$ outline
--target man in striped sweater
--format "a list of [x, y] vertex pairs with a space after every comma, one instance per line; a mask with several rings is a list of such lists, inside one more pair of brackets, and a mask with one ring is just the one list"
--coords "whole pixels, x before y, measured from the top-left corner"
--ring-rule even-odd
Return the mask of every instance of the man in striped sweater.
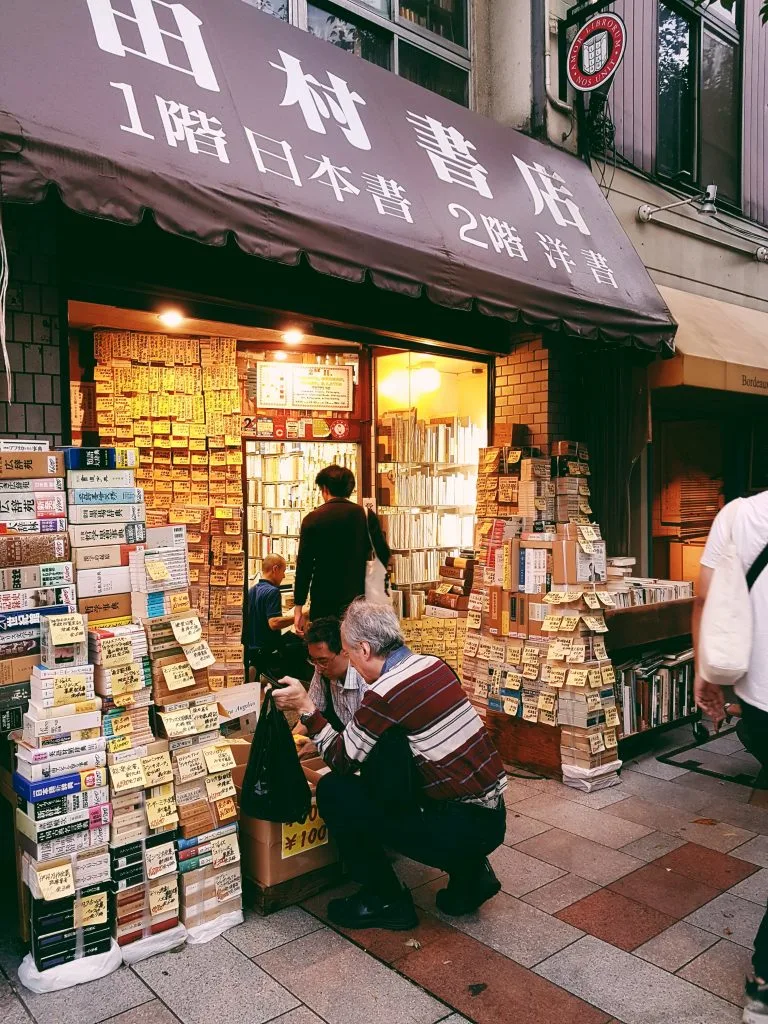
[[[299, 682], [286, 678], [274, 696], [279, 708], [296, 711], [332, 771], [321, 779], [317, 789], [318, 808], [335, 839], [352, 877], [363, 886], [354, 896], [330, 901], [328, 912], [332, 921], [346, 928], [378, 927], [399, 930], [414, 927], [417, 920], [410, 893], [400, 882], [385, 852], [388, 848], [449, 873], [449, 884], [436, 895], [437, 906], [444, 914], [470, 914], [501, 888], [486, 856], [502, 843], [505, 831], [504, 789], [507, 781], [499, 755], [453, 671], [440, 658], [414, 654], [405, 645], [397, 616], [389, 606], [376, 605], [359, 598], [349, 606], [342, 624], [342, 639], [351, 663], [369, 685], [360, 707], [343, 732], [336, 732], [315, 707]], [[389, 746], [395, 732], [405, 739], [402, 748], [414, 767], [415, 791], [412, 798], [397, 805], [368, 783], [366, 763], [380, 744]], [[401, 766], [392, 761], [392, 778], [402, 779]]]

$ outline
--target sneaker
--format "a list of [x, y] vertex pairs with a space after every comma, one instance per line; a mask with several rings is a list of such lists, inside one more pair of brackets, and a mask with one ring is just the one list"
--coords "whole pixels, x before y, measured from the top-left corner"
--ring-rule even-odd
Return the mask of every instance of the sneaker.
[[475, 912], [481, 905], [500, 891], [501, 885], [488, 860], [485, 859], [483, 867], [478, 875], [467, 881], [458, 882], [454, 877], [450, 878], [448, 886], [436, 893], [436, 904], [439, 910], [445, 914], [452, 916], [459, 916]]
[[748, 980], [745, 987], [747, 998], [742, 1020], [743, 1024], [768, 1024], [768, 983], [760, 979]]
[[409, 890], [403, 888], [399, 896], [394, 900], [385, 903], [380, 897], [364, 889], [349, 897], [331, 900], [327, 909], [327, 915], [331, 922], [346, 929], [358, 929], [379, 928], [396, 931], [410, 930], [416, 927], [419, 922]]

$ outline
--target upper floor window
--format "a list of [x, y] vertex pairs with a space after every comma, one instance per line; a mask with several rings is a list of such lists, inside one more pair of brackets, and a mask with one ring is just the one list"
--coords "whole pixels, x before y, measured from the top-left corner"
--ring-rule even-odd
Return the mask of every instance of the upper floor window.
[[463, 105], [469, 105], [469, 45], [468, 0], [243, 0], [248, 4], [307, 30], [312, 34]]
[[741, 164], [741, 126], [740, 47], [738, 9], [731, 13], [715, 1], [701, 11], [660, 0], [658, 7], [658, 111], [657, 168], [659, 174], [676, 182], [702, 188], [711, 183], [718, 185], [718, 198], [737, 207], [740, 199]]

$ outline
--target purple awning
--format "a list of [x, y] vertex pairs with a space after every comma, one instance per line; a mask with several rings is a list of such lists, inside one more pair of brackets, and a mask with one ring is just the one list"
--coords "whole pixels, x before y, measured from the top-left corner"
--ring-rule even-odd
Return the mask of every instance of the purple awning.
[[72, 210], [125, 223], [137, 223], [148, 208], [163, 229], [219, 246], [232, 234], [244, 251], [291, 265], [303, 254], [314, 269], [356, 282], [369, 275], [377, 286], [416, 296], [424, 289], [436, 304], [466, 309], [474, 303], [484, 313], [581, 336], [651, 348], [672, 347], [676, 325], [587, 167], [571, 156], [482, 117], [258, 11], [243, 0], [4, 0], [0, 48], [0, 199], [38, 202], [52, 183]]

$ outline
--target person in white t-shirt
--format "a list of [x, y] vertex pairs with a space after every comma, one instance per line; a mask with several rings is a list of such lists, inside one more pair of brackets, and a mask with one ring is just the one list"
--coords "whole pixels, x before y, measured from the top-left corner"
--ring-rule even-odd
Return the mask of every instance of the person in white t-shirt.
[[[768, 491], [727, 506], [719, 512], [713, 523], [701, 560], [701, 570], [694, 607], [693, 620], [693, 650], [697, 651], [702, 611], [714, 570], [731, 536], [739, 554], [746, 575], [768, 543]], [[756, 579], [750, 591], [753, 620], [753, 643], [748, 671], [734, 687], [741, 708], [742, 724], [750, 738], [750, 748], [763, 764], [763, 778], [768, 764], [768, 567]], [[748, 980], [746, 988], [748, 1000], [743, 1017], [744, 1024], [768, 1024], [768, 911], [756, 936], [753, 960], [754, 979]], [[725, 718], [726, 698], [723, 689], [708, 682], [699, 675], [697, 666], [695, 685], [696, 704], [716, 723]]]

